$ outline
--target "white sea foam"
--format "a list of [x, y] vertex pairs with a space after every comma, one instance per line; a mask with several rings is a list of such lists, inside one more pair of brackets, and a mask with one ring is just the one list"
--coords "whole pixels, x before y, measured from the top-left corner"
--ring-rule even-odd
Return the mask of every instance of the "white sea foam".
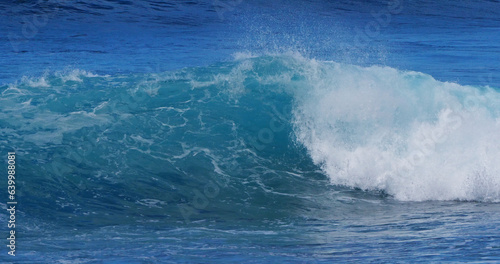
[[74, 69], [69, 71], [63, 72], [59, 72], [55, 75], [62, 79], [63, 82], [72, 81], [79, 82], [83, 82], [82, 77], [90, 78], [101, 77], [101, 76], [92, 73], [84, 70], [78, 69]]
[[299, 66], [315, 74], [306, 74], [306, 79], [296, 91], [296, 104], [294, 110], [294, 130], [298, 141], [306, 147], [315, 163], [321, 166], [333, 183], [368, 190], [383, 190], [401, 200], [459, 200], [500, 201], [500, 93], [488, 87], [479, 88], [437, 81], [428, 75], [415, 72], [403, 72], [387, 67], [373, 67], [365, 68], [334, 63], [315, 63]]
[[46, 79], [48, 77], [44, 76], [36, 78], [24, 76], [22, 79], [22, 82], [31, 87], [37, 87], [35, 88], [44, 87], [50, 87], [50, 85]]

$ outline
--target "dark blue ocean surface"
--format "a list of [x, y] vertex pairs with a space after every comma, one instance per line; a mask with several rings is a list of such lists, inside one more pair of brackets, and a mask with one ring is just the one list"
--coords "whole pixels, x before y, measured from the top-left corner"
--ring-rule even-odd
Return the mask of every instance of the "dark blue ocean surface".
[[0, 147], [4, 161], [0, 223], [4, 239], [9, 236], [7, 152], [16, 151], [16, 256], [9, 256], [6, 238], [0, 257], [1, 263], [284, 263], [500, 262], [500, 1], [243, 1], [81, 1], [43, 0], [0, 2]]

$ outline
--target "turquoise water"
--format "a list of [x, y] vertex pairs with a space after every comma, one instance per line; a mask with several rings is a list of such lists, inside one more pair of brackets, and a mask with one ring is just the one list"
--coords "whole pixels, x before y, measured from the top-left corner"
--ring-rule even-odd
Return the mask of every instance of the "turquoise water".
[[[499, 48], [500, 3], [465, 1], [395, 1], [347, 2], [305, 1], [153, 2], [101, 1], [95, 2], [26, 1], [13, 4], [3, 4], [1, 28], [7, 37], [0, 40], [4, 51], [0, 55], [0, 145], [3, 152], [16, 151], [18, 212], [16, 257], [0, 254], [2, 262], [23, 263], [180, 263], [233, 262], [267, 263], [396, 262], [499, 262], [500, 138]], [[0, 219], [7, 238], [8, 211], [1, 212]], [[2, 189], [7, 190], [7, 180], [1, 182]]]

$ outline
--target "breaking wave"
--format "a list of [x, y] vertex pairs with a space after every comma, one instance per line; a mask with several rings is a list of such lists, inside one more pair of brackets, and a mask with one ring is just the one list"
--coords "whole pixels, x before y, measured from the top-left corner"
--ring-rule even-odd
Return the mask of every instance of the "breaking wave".
[[165, 73], [102, 76], [79, 70], [26, 78], [0, 88], [1, 147], [16, 149], [24, 178], [22, 198], [32, 212], [54, 212], [53, 207], [60, 213], [83, 216], [107, 215], [110, 219], [118, 215], [140, 219], [148, 215], [184, 216], [211, 209], [227, 212], [239, 211], [251, 215], [265, 210], [269, 215], [293, 201], [312, 201], [318, 189], [328, 184], [371, 191], [380, 191], [403, 201], [448, 200], [499, 202], [500, 196], [500, 93], [492, 87], [474, 87], [438, 81], [426, 74], [378, 66], [362, 67], [305, 58], [297, 54], [254, 56], [239, 54], [235, 61]]

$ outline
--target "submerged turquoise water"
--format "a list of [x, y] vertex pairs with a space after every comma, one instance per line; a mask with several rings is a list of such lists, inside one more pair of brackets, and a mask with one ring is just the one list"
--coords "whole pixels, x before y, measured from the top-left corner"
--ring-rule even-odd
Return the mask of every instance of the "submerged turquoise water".
[[[0, 147], [6, 153], [15, 149], [17, 166], [17, 257], [0, 254], [1, 261], [17, 263], [85, 263], [326, 262], [499, 262], [500, 140], [499, 50], [500, 2], [373, 1], [368, 3], [312, 1], [272, 2], [146, 2], [142, 3], [103, 1], [93, 2], [28, 1], [4, 6], [1, 28], [10, 36], [1, 40], [4, 52], [0, 53]], [[8, 214], [3, 210], [0, 221], [7, 224]], [[1, 182], [2, 189], [7, 189], [7, 180]]]

